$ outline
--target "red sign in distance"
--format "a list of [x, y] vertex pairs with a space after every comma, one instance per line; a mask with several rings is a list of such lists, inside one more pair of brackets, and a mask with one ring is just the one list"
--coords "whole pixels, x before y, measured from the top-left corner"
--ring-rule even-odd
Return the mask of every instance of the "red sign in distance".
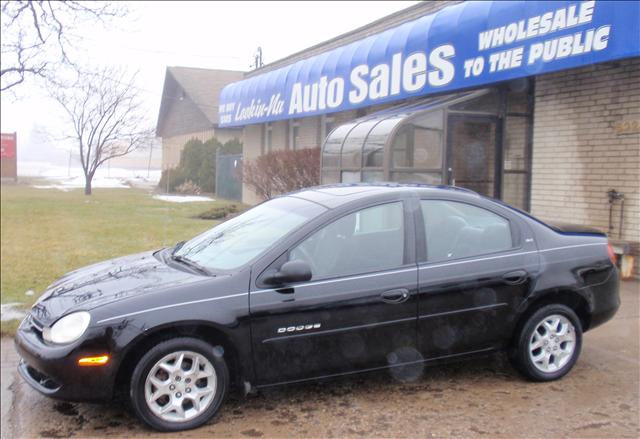
[[16, 133], [2, 133], [0, 136], [0, 158], [12, 158], [16, 156]]

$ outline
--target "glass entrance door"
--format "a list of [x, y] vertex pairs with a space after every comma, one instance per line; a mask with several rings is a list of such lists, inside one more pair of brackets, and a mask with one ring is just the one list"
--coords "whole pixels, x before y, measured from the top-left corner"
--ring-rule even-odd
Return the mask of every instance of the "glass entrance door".
[[448, 120], [447, 153], [447, 184], [467, 188], [483, 195], [500, 198], [500, 168], [498, 128], [499, 121], [498, 117], [467, 115], [450, 115]]

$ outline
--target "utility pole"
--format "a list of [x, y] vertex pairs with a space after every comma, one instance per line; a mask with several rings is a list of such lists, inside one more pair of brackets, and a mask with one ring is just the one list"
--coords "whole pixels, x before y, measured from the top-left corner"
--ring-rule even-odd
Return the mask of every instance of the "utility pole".
[[254, 64], [250, 66], [256, 69], [263, 67], [263, 56], [262, 49], [259, 45], [256, 52], [254, 55]]
[[148, 163], [147, 178], [151, 177], [150, 176], [150, 169], [152, 157], [153, 143], [151, 143], [149, 148], [150, 150]]

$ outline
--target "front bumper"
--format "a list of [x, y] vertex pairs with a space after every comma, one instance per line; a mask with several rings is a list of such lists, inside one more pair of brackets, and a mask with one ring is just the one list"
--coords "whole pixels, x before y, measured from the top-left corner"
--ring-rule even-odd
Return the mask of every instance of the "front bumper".
[[52, 346], [43, 341], [40, 332], [31, 322], [28, 316], [20, 326], [15, 337], [15, 347], [21, 359], [18, 368], [19, 373], [30, 386], [46, 396], [71, 401], [83, 401], [96, 402], [111, 399], [114, 387], [116, 366], [111, 360], [107, 365], [96, 367], [82, 367], [77, 365], [78, 358], [89, 355], [98, 355], [107, 352], [94, 342], [81, 341], [67, 346]]

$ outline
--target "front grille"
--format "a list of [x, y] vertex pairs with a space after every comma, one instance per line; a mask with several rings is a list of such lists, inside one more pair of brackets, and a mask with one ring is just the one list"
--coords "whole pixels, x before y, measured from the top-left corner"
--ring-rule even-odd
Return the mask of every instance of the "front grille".
[[31, 314], [30, 314], [26, 317], [24, 327], [29, 329], [33, 331], [41, 340], [42, 336], [44, 325], [39, 321]]
[[32, 315], [31, 318], [31, 322], [33, 329], [40, 333], [42, 333], [44, 326], [44, 325], [35, 318]]
[[49, 377], [31, 366], [27, 364], [26, 367], [29, 374], [38, 384], [47, 389], [52, 390], [56, 390], [61, 387], [59, 384]]

